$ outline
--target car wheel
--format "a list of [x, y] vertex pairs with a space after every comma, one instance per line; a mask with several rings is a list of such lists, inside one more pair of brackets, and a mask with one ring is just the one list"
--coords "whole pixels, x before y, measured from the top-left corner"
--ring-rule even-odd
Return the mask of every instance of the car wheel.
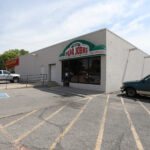
[[19, 78], [14, 78], [13, 81], [14, 83], [18, 83], [19, 82]]
[[126, 91], [126, 95], [130, 97], [134, 97], [136, 94], [136, 90], [133, 88], [127, 88]]
[[13, 83], [13, 80], [10, 80], [10, 83]]

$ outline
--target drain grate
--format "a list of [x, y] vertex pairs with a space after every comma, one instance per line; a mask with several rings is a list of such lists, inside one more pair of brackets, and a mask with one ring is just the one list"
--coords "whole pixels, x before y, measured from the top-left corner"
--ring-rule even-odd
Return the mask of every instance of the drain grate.
[[5, 93], [0, 93], [0, 98], [5, 98], [10, 97]]

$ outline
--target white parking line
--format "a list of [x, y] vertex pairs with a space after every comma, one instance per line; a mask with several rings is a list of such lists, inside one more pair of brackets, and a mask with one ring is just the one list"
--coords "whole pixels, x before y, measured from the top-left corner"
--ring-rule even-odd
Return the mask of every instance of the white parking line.
[[129, 123], [130, 127], [131, 130], [135, 141], [137, 146], [138, 150], [144, 150], [143, 146], [137, 133], [132, 121], [129, 113], [128, 112], [124, 102], [123, 98], [121, 98], [121, 101], [126, 115]]
[[103, 115], [102, 120], [100, 127], [99, 133], [96, 144], [95, 149], [96, 150], [100, 150], [101, 148], [102, 141], [104, 129], [105, 122], [107, 111], [109, 99], [109, 95], [108, 94], [105, 106]]
[[6, 128], [18, 122], [19, 121], [24, 119], [25, 118], [38, 111], [39, 110], [34, 110], [30, 112], [19, 118], [17, 118], [17, 119], [12, 121], [7, 124], [6, 124], [2, 127]]
[[138, 101], [138, 102], [143, 109], [150, 115], [150, 111], [148, 109], [142, 102]]
[[7, 129], [6, 131], [0, 123], [0, 131], [7, 139], [13, 146], [13, 147], [17, 149], [17, 145], [13, 142], [14, 139], [13, 138], [7, 131]]
[[[23, 134], [18, 137], [18, 138], [14, 140], [14, 143], [18, 143], [23, 139], [33, 132], [34, 131], [36, 130], [49, 120], [53, 118], [54, 117], [64, 109], [66, 108], [64, 107], [66, 107], [71, 103], [73, 102], [68, 102], [69, 103], [67, 103], [51, 114], [47, 117], [32, 128], [27, 131]], [[80, 99], [76, 101], [74, 101], [74, 102], [78, 102], [83, 100], [87, 100], [87, 98], [82, 98], [84, 99]]]
[[90, 97], [86, 104], [85, 104], [73, 119], [68, 125], [65, 129], [55, 140], [49, 149], [50, 150], [54, 150], [58, 142], [59, 144], [60, 141], [67, 133], [78, 119], [81, 115], [92, 100], [92, 97]]

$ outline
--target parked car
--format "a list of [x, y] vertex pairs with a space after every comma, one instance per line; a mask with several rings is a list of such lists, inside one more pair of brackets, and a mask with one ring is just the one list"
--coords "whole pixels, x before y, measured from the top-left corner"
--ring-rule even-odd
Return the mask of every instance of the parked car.
[[0, 81], [5, 80], [7, 80], [11, 82], [18, 83], [20, 79], [20, 75], [18, 74], [11, 74], [9, 71], [5, 70], [0, 70]]
[[124, 82], [122, 88], [121, 86], [121, 91], [124, 92], [126, 92], [126, 95], [130, 97], [134, 97], [136, 94], [145, 95], [149, 95], [150, 97], [150, 75], [149, 75], [144, 78], [138, 81], [136, 81]]

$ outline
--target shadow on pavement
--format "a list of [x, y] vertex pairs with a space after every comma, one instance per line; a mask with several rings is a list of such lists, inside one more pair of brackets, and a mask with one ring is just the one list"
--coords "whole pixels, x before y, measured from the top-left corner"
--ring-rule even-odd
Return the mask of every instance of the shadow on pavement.
[[42, 91], [52, 93], [65, 97], [70, 97], [74, 96], [83, 97], [92, 95], [99, 94], [103, 93], [104, 92], [96, 91], [86, 90], [74, 88], [68, 87], [57, 86], [55, 87], [43, 88], [33, 87], [35, 88]]
[[150, 97], [147, 96], [137, 95], [134, 97], [129, 97], [125, 94], [119, 94], [116, 96], [121, 97], [131, 100], [138, 101], [140, 101], [146, 103], [150, 103]]

